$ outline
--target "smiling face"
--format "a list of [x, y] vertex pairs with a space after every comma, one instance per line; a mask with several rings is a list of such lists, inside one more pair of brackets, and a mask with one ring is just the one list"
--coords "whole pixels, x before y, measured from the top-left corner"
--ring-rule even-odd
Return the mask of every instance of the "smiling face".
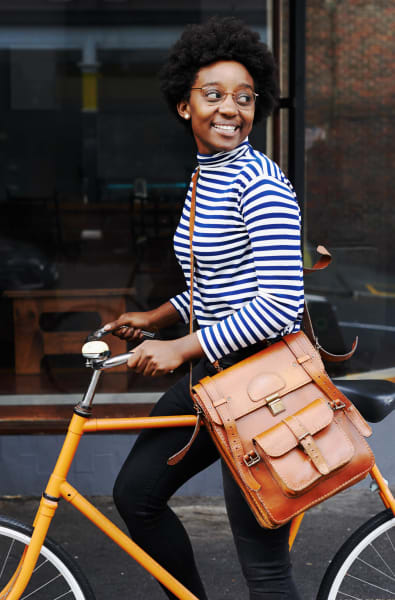
[[180, 116], [186, 119], [190, 119], [193, 133], [197, 146], [198, 152], [202, 154], [213, 154], [218, 152], [231, 150], [240, 144], [249, 134], [252, 128], [254, 117], [255, 103], [248, 107], [240, 107], [234, 100], [235, 95], [242, 90], [248, 89], [254, 91], [254, 81], [246, 68], [240, 63], [233, 61], [219, 61], [199, 69], [192, 88], [210, 87], [221, 89], [227, 93], [223, 101], [218, 104], [211, 104], [203, 96], [200, 89], [191, 89], [190, 98], [181, 102], [177, 106]]

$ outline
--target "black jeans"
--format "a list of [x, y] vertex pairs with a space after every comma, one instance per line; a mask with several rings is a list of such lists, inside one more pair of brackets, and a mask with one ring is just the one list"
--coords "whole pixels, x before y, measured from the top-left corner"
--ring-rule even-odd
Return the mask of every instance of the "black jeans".
[[[191, 477], [219, 459], [217, 450], [205, 428], [201, 428], [197, 438], [183, 460], [174, 466], [167, 466], [167, 459], [186, 444], [191, 435], [191, 427], [142, 431], [117, 477], [114, 489], [114, 501], [128, 528], [132, 539], [145, 550], [201, 600], [206, 600], [207, 596], [198, 572], [189, 538], [181, 522], [167, 504], [170, 497]], [[288, 549], [289, 525], [275, 530], [266, 530], [259, 526], [227, 468], [224, 464], [222, 468], [224, 492], [227, 510], [240, 562], [250, 591], [250, 600], [298, 600], [299, 596], [295, 588], [291, 575], [291, 566]], [[185, 376], [163, 395], [152, 411], [152, 416], [195, 414], [189, 392], [189, 376]], [[207, 361], [203, 360], [194, 368], [193, 376], [194, 383], [208, 374], [213, 374], [212, 367]], [[176, 598], [169, 591], [164, 590], [169, 598]]]

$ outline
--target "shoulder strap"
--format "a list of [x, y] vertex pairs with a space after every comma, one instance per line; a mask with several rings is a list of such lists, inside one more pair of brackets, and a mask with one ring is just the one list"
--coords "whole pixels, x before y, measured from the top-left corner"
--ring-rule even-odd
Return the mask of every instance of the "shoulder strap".
[[[193, 334], [193, 294], [194, 272], [193, 236], [195, 216], [196, 194], [197, 181], [199, 176], [199, 169], [198, 167], [192, 178], [192, 187], [189, 226], [190, 265], [190, 300], [189, 333]], [[195, 440], [200, 429], [202, 418], [202, 412], [195, 402], [192, 391], [192, 361], [190, 361], [189, 372], [189, 391], [193, 401], [197, 414], [197, 421], [192, 436], [186, 445], [167, 460], [167, 464], [174, 466], [183, 459]]]
[[[351, 349], [348, 353], [339, 355], [330, 353], [320, 346], [318, 339], [315, 335], [309, 311], [306, 302], [304, 304], [304, 311], [302, 323], [302, 328], [311, 342], [319, 351], [323, 360], [333, 362], [341, 362], [347, 360], [353, 356], [358, 344], [358, 337], [355, 338]], [[330, 263], [332, 259], [330, 252], [325, 247], [320, 245], [315, 249], [319, 255], [319, 259], [311, 268], [305, 267], [303, 269], [304, 274], [309, 274], [319, 270], [325, 269]]]
[[190, 312], [189, 331], [190, 335], [193, 331], [193, 296], [194, 274], [194, 264], [193, 241], [193, 235], [195, 219], [196, 193], [197, 183], [199, 175], [199, 169], [198, 167], [192, 178], [192, 182], [191, 203], [190, 208], [189, 231], [190, 262]]

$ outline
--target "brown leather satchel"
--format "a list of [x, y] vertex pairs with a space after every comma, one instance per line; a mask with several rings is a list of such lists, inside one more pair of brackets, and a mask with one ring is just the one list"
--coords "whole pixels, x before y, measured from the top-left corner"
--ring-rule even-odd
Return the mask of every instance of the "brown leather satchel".
[[[275, 528], [284, 524], [295, 516], [364, 478], [374, 465], [373, 453], [364, 438], [371, 435], [371, 428], [353, 405], [334, 385], [325, 370], [319, 353], [326, 359], [343, 360], [354, 353], [356, 342], [349, 354], [337, 357], [320, 348], [313, 332], [308, 310], [305, 305], [304, 326], [312, 341], [302, 331], [288, 335], [252, 356], [212, 376], [207, 376], [190, 389], [198, 415], [198, 422], [193, 435], [186, 447], [168, 460], [169, 464], [175, 464], [184, 456], [197, 434], [202, 418], [222, 457], [228, 466], [259, 523], [265, 528]], [[191, 257], [190, 312], [192, 316], [193, 278], [192, 238], [197, 174], [195, 174], [191, 206], [190, 239]], [[312, 270], [324, 268], [330, 260], [330, 255], [322, 246], [319, 250], [321, 257]]]
[[334, 385], [326, 373], [319, 354], [302, 331], [287, 336], [267, 348], [211, 377], [206, 377], [193, 387], [192, 393], [196, 408], [203, 413], [203, 419], [221, 455], [227, 464], [259, 523], [266, 528], [276, 528], [300, 513], [364, 478], [374, 465], [374, 456], [364, 437], [371, 435], [371, 428], [352, 404]]

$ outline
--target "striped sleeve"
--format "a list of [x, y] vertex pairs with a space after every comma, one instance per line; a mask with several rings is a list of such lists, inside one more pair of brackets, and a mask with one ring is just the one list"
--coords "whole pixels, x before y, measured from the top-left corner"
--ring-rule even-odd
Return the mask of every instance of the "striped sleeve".
[[248, 346], [264, 339], [269, 339], [300, 329], [300, 323], [303, 311], [303, 272], [300, 235], [301, 223], [299, 207], [293, 190], [286, 180], [266, 175], [259, 175], [252, 178], [240, 198], [239, 209], [247, 229], [258, 286], [256, 296], [230, 315], [214, 324], [203, 328], [197, 332], [201, 344], [205, 353], [212, 362], [230, 352]]
[[183, 319], [184, 323], [189, 323], [190, 303], [190, 296], [189, 291], [185, 290], [185, 291], [171, 298], [170, 301], [179, 313]]

